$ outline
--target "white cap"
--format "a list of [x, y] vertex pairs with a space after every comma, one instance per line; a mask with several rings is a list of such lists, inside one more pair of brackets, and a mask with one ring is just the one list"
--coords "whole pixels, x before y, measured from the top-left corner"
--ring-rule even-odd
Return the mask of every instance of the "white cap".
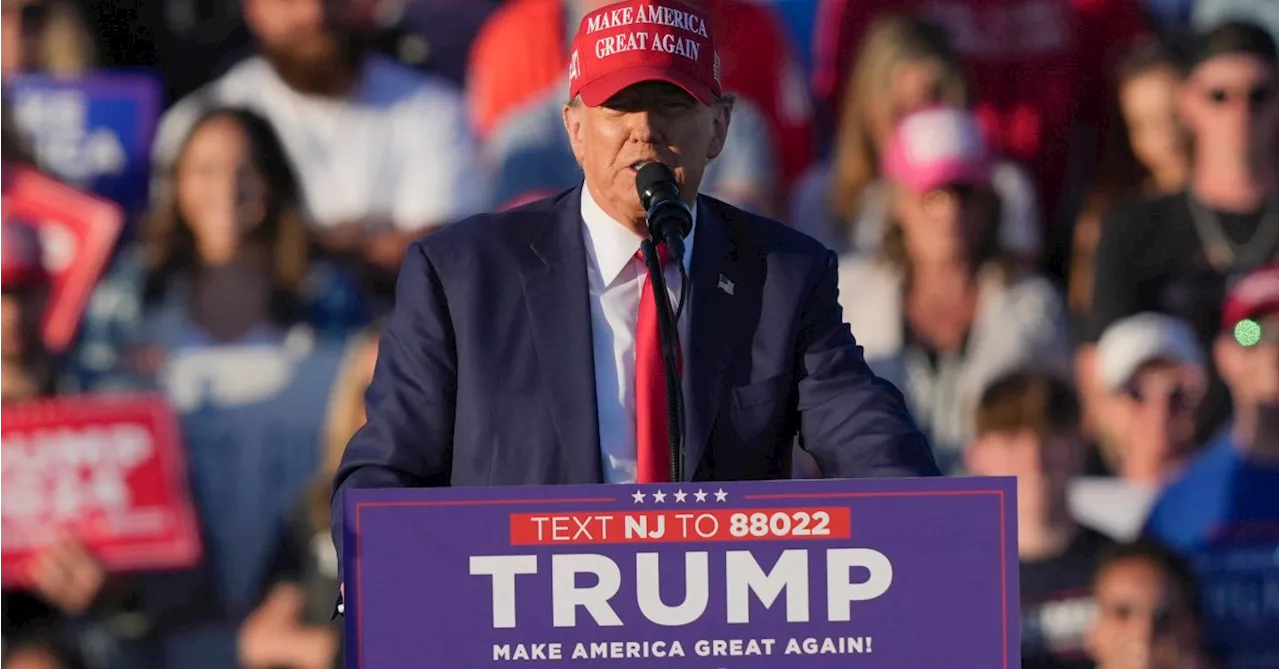
[[1203, 370], [1205, 363], [1204, 353], [1191, 327], [1184, 321], [1167, 315], [1155, 313], [1141, 313], [1115, 322], [1104, 331], [1098, 343], [1097, 352], [1099, 378], [1108, 391], [1114, 392], [1124, 386], [1143, 365], [1156, 361], [1166, 361], [1181, 365], [1193, 366]]

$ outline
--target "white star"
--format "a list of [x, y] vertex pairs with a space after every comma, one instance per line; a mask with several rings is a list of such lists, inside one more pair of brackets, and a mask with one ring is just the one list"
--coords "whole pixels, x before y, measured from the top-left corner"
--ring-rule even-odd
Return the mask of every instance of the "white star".
[[665, 502], [666, 497], [666, 493], [661, 491], [653, 493], [652, 497], [654, 502], [661, 503]]
[[643, 503], [646, 495], [642, 492], [636, 491], [632, 496], [634, 503]]
[[717, 502], [722, 502], [726, 501], [727, 494], [721, 487], [714, 495]]
[[678, 490], [673, 496], [675, 501], [683, 503], [688, 495], [682, 490]]
[[700, 489], [694, 494], [696, 502], [702, 502], [706, 501], [707, 493]]

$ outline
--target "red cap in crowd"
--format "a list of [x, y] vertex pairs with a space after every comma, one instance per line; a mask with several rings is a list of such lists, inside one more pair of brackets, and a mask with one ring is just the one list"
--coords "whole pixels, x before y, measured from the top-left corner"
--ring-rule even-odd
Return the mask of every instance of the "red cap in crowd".
[[46, 274], [43, 262], [43, 252], [38, 231], [32, 226], [18, 221], [6, 220], [2, 225], [0, 240], [0, 284], [7, 288], [37, 284], [46, 280]]
[[1280, 293], [1280, 272], [1274, 263], [1255, 270], [1236, 281], [1227, 290], [1223, 304], [1221, 326], [1224, 331], [1231, 331], [1242, 320], [1280, 311], [1278, 304]]
[[570, 100], [579, 95], [586, 106], [598, 106], [623, 89], [643, 81], [664, 81], [680, 87], [705, 105], [711, 105], [721, 94], [720, 61], [706, 16], [702, 11], [675, 0], [630, 0], [605, 7], [584, 16], [574, 40], [570, 60]]

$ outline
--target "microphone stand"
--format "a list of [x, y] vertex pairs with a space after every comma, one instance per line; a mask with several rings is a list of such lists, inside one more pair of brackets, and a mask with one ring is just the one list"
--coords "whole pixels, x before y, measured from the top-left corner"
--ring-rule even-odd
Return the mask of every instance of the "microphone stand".
[[[680, 482], [684, 481], [684, 462], [685, 458], [684, 437], [684, 406], [679, 361], [678, 337], [676, 327], [676, 317], [673, 313], [656, 245], [651, 239], [644, 239], [641, 244], [642, 253], [657, 305], [657, 314], [667, 399], [667, 419], [669, 443], [671, 482]], [[686, 278], [680, 290], [683, 295], [688, 283]], [[682, 262], [681, 258], [674, 258], [674, 262]]]

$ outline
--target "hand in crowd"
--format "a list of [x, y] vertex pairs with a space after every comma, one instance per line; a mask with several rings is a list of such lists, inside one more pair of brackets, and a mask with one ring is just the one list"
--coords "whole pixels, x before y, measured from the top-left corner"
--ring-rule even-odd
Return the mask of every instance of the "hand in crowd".
[[282, 667], [293, 669], [328, 669], [332, 665], [338, 649], [339, 640], [337, 634], [328, 627], [306, 625], [300, 621], [304, 602], [304, 592], [293, 584], [279, 584], [274, 586], [265, 601], [248, 618], [241, 627], [238, 643], [238, 653], [241, 664], [248, 669], [262, 669]]
[[389, 229], [375, 233], [368, 237], [363, 247], [363, 260], [393, 275], [397, 273], [409, 246], [419, 238], [426, 234], [426, 231], [407, 232], [397, 229]]
[[68, 615], [79, 615], [89, 611], [106, 585], [106, 574], [100, 563], [91, 555], [79, 541], [69, 537], [44, 550], [34, 557], [31, 566], [33, 586], [35, 592], [49, 603]]

